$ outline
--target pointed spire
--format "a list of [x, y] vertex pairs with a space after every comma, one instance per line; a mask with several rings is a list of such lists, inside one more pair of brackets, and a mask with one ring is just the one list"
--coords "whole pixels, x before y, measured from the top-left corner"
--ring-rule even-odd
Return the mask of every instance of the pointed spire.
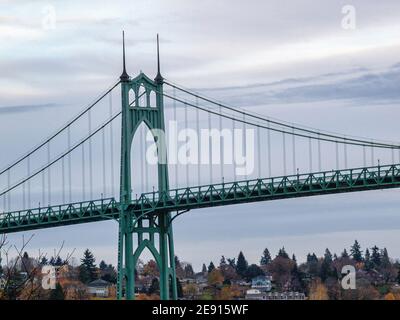
[[154, 80], [158, 84], [162, 84], [163, 82], [163, 77], [161, 76], [160, 67], [160, 62], [159, 45], [159, 36], [157, 33], [157, 74]]
[[120, 80], [123, 81], [127, 81], [129, 80], [129, 76], [126, 71], [126, 67], [125, 54], [125, 44], [124, 31], [122, 32], [123, 38], [123, 71], [120, 77]]

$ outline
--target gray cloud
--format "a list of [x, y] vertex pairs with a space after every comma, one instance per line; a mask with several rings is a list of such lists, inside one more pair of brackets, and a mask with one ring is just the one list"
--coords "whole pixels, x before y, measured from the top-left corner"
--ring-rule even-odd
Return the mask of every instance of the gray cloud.
[[44, 104], [34, 104], [6, 106], [0, 106], [0, 114], [9, 114], [22, 113], [36, 111], [40, 111], [44, 109], [58, 107], [62, 106], [61, 105], [56, 103], [48, 103]]

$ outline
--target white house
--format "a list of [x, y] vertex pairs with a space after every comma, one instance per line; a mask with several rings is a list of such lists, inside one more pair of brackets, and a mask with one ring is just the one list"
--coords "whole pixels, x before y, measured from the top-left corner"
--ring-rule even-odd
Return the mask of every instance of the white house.
[[108, 297], [109, 295], [109, 288], [111, 285], [110, 283], [106, 281], [101, 279], [98, 279], [93, 281], [88, 284], [88, 291], [91, 295], [99, 297]]

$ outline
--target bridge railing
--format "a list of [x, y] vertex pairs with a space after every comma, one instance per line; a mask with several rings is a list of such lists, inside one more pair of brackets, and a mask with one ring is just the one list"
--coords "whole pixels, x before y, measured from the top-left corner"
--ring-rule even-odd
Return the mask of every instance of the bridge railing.
[[217, 190], [230, 190], [234, 187], [238, 188], [242, 187], [247, 189], [251, 189], [260, 184], [270, 188], [279, 188], [283, 183], [286, 187], [294, 183], [297, 185], [312, 184], [332, 182], [343, 182], [354, 183], [357, 181], [375, 178], [378, 184], [380, 179], [389, 176], [400, 176], [400, 164], [396, 165], [381, 165], [370, 167], [366, 167], [338, 170], [334, 170], [311, 173], [290, 175], [259, 179], [245, 180], [230, 182], [182, 188], [171, 189], [165, 192], [161, 192], [155, 191], [141, 194], [140, 197], [133, 201], [133, 204], [138, 207], [143, 206], [151, 202], [155, 203], [167, 197], [174, 199], [178, 199], [188, 195], [188, 193], [195, 194], [203, 194], [209, 192], [210, 189]]

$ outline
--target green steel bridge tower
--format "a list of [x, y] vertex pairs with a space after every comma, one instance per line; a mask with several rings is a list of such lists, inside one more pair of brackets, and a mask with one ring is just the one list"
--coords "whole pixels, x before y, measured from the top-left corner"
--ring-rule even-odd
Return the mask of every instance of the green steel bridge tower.
[[[123, 72], [120, 78], [121, 82], [122, 114], [121, 137], [120, 199], [120, 205], [118, 251], [118, 281], [117, 286], [118, 298], [122, 298], [123, 283], [125, 283], [127, 299], [134, 299], [135, 277], [135, 267], [142, 252], [146, 247], [153, 255], [160, 271], [160, 298], [165, 301], [170, 298], [177, 299], [177, 289], [175, 269], [175, 261], [171, 213], [167, 209], [157, 213], [144, 213], [137, 216], [128, 208], [132, 200], [131, 183], [132, 170], [138, 170], [131, 167], [131, 149], [134, 135], [139, 127], [143, 122], [154, 134], [159, 130], [165, 133], [163, 94], [163, 78], [160, 72], [159, 47], [159, 40], [157, 35], [157, 47], [158, 73], [153, 81], [142, 72], [132, 80], [126, 72], [125, 55], [125, 42], [123, 46]], [[158, 161], [158, 190], [165, 192], [169, 191], [168, 166], [165, 161]], [[165, 135], [159, 135], [153, 134], [154, 140], [157, 146], [158, 157], [166, 156], [166, 146]], [[129, 101], [130, 92], [133, 93], [135, 104]], [[155, 101], [150, 99], [152, 95], [156, 97]], [[158, 235], [158, 245], [156, 242], [155, 235]], [[144, 93], [139, 89], [144, 87]]]

